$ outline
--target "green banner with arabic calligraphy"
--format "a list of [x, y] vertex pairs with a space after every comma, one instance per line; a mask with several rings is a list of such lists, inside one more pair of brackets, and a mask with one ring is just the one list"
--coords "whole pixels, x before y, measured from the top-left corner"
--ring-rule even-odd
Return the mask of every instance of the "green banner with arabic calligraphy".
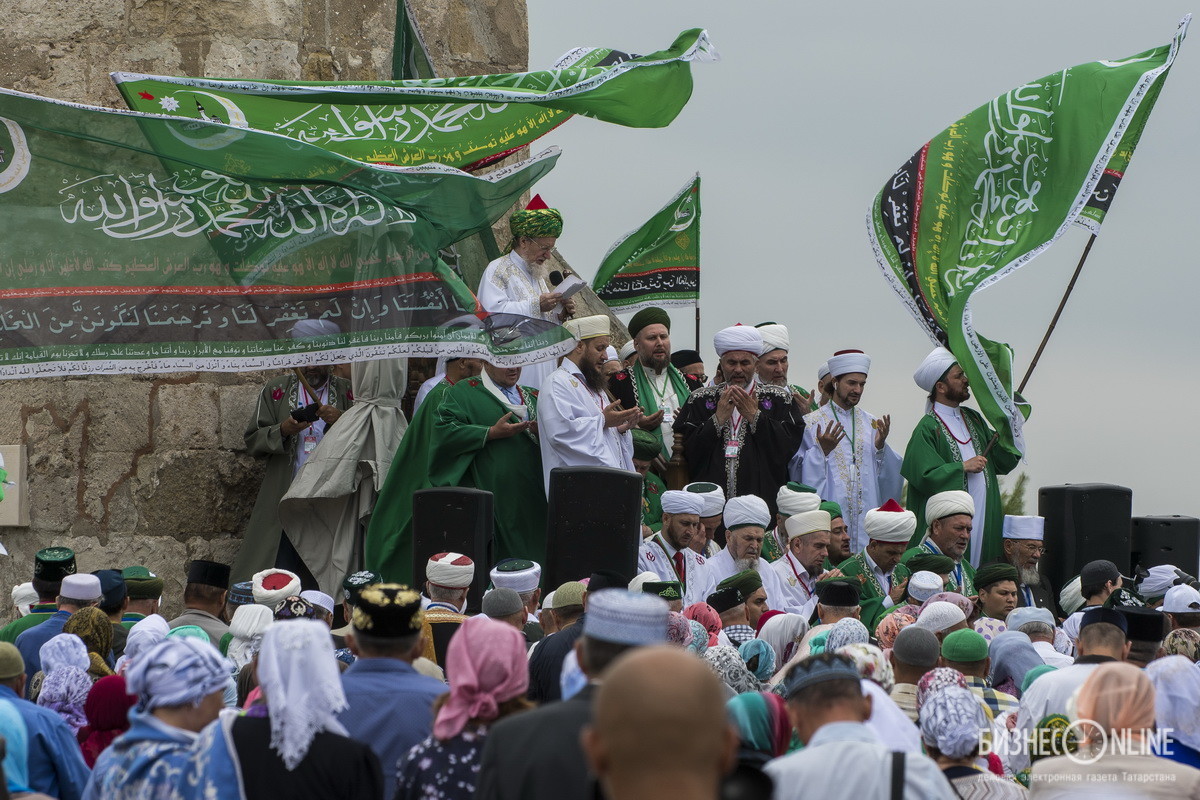
[[564, 329], [538, 319], [483, 313], [474, 295], [437, 256], [438, 249], [487, 227], [554, 165], [555, 151], [481, 177], [438, 165], [415, 168], [371, 166], [281, 136], [208, 122], [184, 121], [75, 105], [0, 89], [0, 355], [0, 377], [191, 370], [238, 371], [400, 356], [470, 355], [512, 365], [533, 363], [571, 348]]
[[700, 178], [698, 174], [660, 210], [637, 230], [628, 234], [612, 246], [604, 258], [593, 282], [593, 287], [599, 297], [615, 311], [633, 312], [649, 306], [695, 306], [699, 298], [700, 217]]
[[1081, 217], [1114, 160], [1122, 159], [1124, 168], [1186, 32], [1190, 16], [1183, 19], [1171, 43], [1122, 60], [1093, 62], [1065, 69], [1016, 88], [964, 116], [925, 145], [894, 174], [875, 199], [868, 216], [870, 238], [882, 272], [930, 337], [951, 350], [966, 373], [980, 408], [1000, 436], [1000, 443], [1014, 452], [1025, 453], [1021, 427], [1030, 409], [1013, 389], [1011, 347], [978, 335], [973, 326], [970, 297], [1037, 257]]
[[300, 83], [220, 80], [114, 73], [113, 78], [129, 107], [137, 111], [196, 119], [211, 119], [272, 132], [324, 147], [356, 160], [405, 166], [433, 162], [470, 170], [491, 163], [525, 146], [577, 114], [631, 127], [664, 127], [674, 120], [692, 93], [691, 62], [716, 58], [705, 32], [697, 29], [682, 33], [667, 50], [639, 57], [611, 49], [581, 48], [566, 54], [551, 70], [440, 79], [356, 83]]

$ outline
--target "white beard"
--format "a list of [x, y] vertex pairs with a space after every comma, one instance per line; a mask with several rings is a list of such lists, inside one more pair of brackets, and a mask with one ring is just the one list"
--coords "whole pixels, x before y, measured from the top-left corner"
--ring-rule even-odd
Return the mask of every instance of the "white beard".
[[1027, 586], [1037, 586], [1040, 582], [1040, 571], [1036, 568], [1018, 568], [1018, 575], [1020, 583]]
[[757, 571], [758, 563], [758, 558], [742, 558], [740, 559], [734, 559], [734, 564], [737, 571], [753, 570]]

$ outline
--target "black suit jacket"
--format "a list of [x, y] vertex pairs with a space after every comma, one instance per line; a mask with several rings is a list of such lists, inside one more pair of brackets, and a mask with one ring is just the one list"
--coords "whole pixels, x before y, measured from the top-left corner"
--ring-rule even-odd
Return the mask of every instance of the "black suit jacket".
[[[621, 402], [623, 408], [630, 409], [641, 404], [632, 370], [630, 367], [613, 374], [609, 379], [608, 385], [613, 397]], [[703, 387], [705, 383], [696, 376], [686, 373], [681, 374], [690, 392]]]
[[[1047, 576], [1042, 574], [1038, 585], [1028, 585], [1036, 607], [1049, 609], [1054, 615], [1056, 620], [1061, 620], [1063, 616], [1057, 602], [1056, 595]], [[1027, 606], [1023, 591], [1018, 591], [1018, 606]]]
[[596, 795], [595, 780], [590, 776], [580, 740], [581, 730], [592, 721], [592, 703], [595, 687], [591, 684], [566, 701], [553, 702], [534, 710], [509, 717], [490, 727], [483, 752], [475, 800], [592, 800]]

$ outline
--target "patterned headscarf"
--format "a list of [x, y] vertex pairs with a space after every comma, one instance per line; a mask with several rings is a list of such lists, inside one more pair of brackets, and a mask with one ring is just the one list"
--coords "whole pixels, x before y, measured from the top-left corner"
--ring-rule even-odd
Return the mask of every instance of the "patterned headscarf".
[[730, 717], [737, 728], [743, 747], [763, 754], [770, 758], [782, 756], [787, 752], [793, 732], [783, 698], [773, 693], [747, 692], [730, 699], [726, 705]]
[[738, 651], [731, 647], [723, 645], [709, 647], [702, 657], [720, 680], [736, 693], [755, 692], [762, 690], [762, 684], [749, 670]]
[[66, 633], [62, 633], [55, 636], [42, 645], [39, 651], [39, 656], [43, 673], [48, 675], [64, 667], [74, 667], [86, 672], [90, 665], [90, 660], [88, 656], [87, 647], [77, 635]]
[[979, 746], [981, 734], [990, 727], [978, 698], [971, 690], [950, 685], [933, 692], [920, 707], [919, 721], [923, 743], [936, 749], [947, 757], [959, 759], [972, 755]]
[[852, 617], [839, 619], [828, 632], [825, 641], [825, 651], [834, 652], [848, 645], [859, 643], [865, 644], [869, 642], [869, 633], [861, 621]]
[[875, 682], [886, 692], [890, 693], [895, 684], [894, 671], [892, 666], [878, 647], [865, 643], [856, 643], [840, 648], [835, 652], [850, 659], [858, 670], [860, 677]]
[[924, 611], [931, 604], [937, 602], [949, 602], [958, 606], [963, 612], [965, 616], [969, 619], [975, 611], [973, 602], [968, 598], [962, 594], [951, 592], [941, 592], [931, 596], [921, 604], [920, 611]]
[[704, 625], [694, 619], [688, 620], [692, 633], [692, 639], [690, 643], [687, 647], [691, 652], [701, 655], [709, 648], [709, 634]]
[[718, 639], [718, 634], [722, 631], [722, 626], [719, 613], [711, 606], [706, 603], [695, 603], [684, 609], [683, 614], [685, 618], [699, 622], [704, 626], [709, 635], [708, 641], [709, 647], [716, 646]]
[[809, 629], [808, 622], [803, 616], [797, 614], [783, 613], [774, 616], [760, 627], [756, 637], [771, 645], [775, 652], [777, 665], [782, 665], [788, 662], [795, 653], [801, 641]]
[[71, 615], [64, 625], [63, 632], [74, 634], [82, 640], [87, 648], [90, 664], [88, 673], [97, 679], [114, 674], [104, 659], [112, 649], [113, 628], [108, 616], [97, 607], [86, 607]]
[[548, 208], [524, 209], [516, 211], [511, 215], [509, 225], [511, 234], [514, 238], [524, 236], [536, 238], [541, 237], [559, 237], [563, 229], [563, 215], [556, 209]]
[[1170, 632], [1163, 641], [1163, 646], [1167, 655], [1178, 655], [1186, 657], [1194, 663], [1200, 660], [1200, 632], [1194, 629], [1186, 628], [1178, 628]]
[[127, 690], [138, 697], [138, 710], [148, 712], [163, 706], [199, 705], [204, 698], [225, 688], [229, 677], [229, 669], [227, 663], [212, 645], [193, 637], [168, 637], [141, 655], [129, 668], [126, 675]]
[[[768, 643], [760, 639], [752, 639], [740, 645], [738, 652], [754, 676], [761, 681], [765, 681], [773, 675], [776, 663], [775, 652]], [[755, 666], [751, 669], [750, 662], [756, 659]]]
[[909, 625], [916, 622], [916, 617], [900, 611], [895, 611], [884, 616], [877, 625], [875, 632], [875, 636], [881, 648], [888, 649], [892, 648], [899, 632]]
[[45, 675], [37, 700], [38, 705], [56, 712], [71, 728], [74, 734], [88, 723], [84, 707], [93, 682], [87, 671], [75, 666], [60, 666], [52, 672]]
[[1155, 689], [1155, 710], [1157, 729], [1161, 731], [1170, 729], [1172, 738], [1193, 749], [1200, 749], [1200, 717], [1196, 713], [1196, 702], [1200, 695], [1200, 671], [1192, 661], [1182, 655], [1169, 655], [1148, 664], [1145, 670]]
[[918, 712], [930, 695], [942, 688], [956, 686], [964, 689], [968, 689], [965, 676], [957, 670], [946, 667], [940, 667], [929, 671], [918, 681], [916, 703]]
[[978, 633], [989, 643], [1007, 630], [1005, 622], [1001, 620], [987, 617], [980, 617], [974, 624], [973, 628]]
[[693, 636], [691, 621], [678, 612], [669, 612], [667, 632], [667, 642], [685, 648], [691, 644]]

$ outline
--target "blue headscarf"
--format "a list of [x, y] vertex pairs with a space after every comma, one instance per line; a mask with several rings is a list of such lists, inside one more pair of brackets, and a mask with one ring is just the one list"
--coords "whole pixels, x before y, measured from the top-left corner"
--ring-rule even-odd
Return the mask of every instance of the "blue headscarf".
[[755, 677], [762, 681], [769, 679], [775, 672], [775, 651], [766, 641], [759, 639], [751, 639], [740, 646], [738, 651], [743, 660], [747, 663], [747, 668], [750, 669], [750, 662], [757, 656], [756, 666], [751, 670]]
[[3, 767], [9, 792], [31, 792], [28, 782], [28, 732], [25, 724], [14, 704], [8, 700], [0, 700], [0, 736], [3, 736], [6, 746], [6, 752], [3, 762]]

